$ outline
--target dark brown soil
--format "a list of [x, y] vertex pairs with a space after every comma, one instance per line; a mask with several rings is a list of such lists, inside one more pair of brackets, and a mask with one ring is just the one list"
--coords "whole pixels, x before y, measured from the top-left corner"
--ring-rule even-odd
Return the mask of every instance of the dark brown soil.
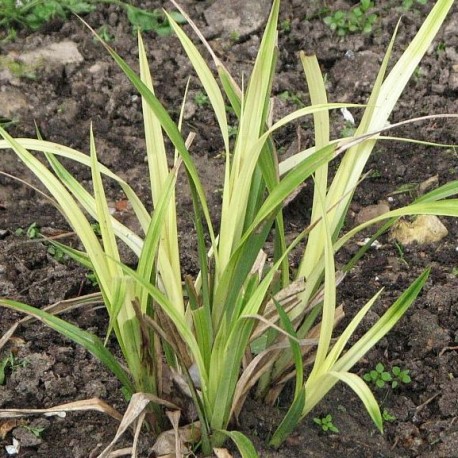
[[[357, 397], [346, 386], [338, 385], [277, 452], [264, 444], [285, 412], [286, 400], [269, 410], [250, 399], [241, 418], [241, 427], [255, 442], [262, 457], [458, 457], [458, 220], [442, 219], [450, 234], [438, 244], [405, 246], [402, 254], [386, 235], [379, 238], [382, 248], [371, 250], [341, 285], [339, 298], [349, 319], [382, 286], [386, 289], [382, 298], [370, 313], [353, 339], [357, 339], [428, 265], [433, 272], [421, 296], [395, 329], [354, 369], [361, 375], [381, 363], [410, 370], [412, 382], [396, 388], [375, 389], [376, 397], [396, 420], [386, 423], [384, 436], [378, 433]], [[84, 59], [81, 63], [36, 70], [35, 78], [0, 79], [1, 92], [18, 91], [27, 102], [13, 117], [19, 121], [8, 130], [15, 136], [35, 136], [35, 120], [44, 138], [84, 151], [88, 150], [89, 122], [93, 123], [100, 160], [128, 181], [147, 203], [149, 198], [142, 128], [140, 98], [108, 56], [76, 18], [35, 33], [21, 32], [17, 40], [0, 48], [0, 56], [11, 56], [66, 40], [73, 40]], [[282, 0], [281, 21], [290, 20], [291, 30], [280, 30], [278, 74], [273, 86], [276, 95], [286, 91], [308, 104], [308, 94], [297, 51], [315, 52], [327, 77], [330, 100], [365, 103], [395, 25], [403, 12], [397, 0], [379, 2], [377, 27], [370, 35], [354, 34], [339, 39], [322, 23], [323, 9], [333, 2]], [[45, 232], [68, 229], [61, 215], [35, 191], [5, 176], [0, 177], [0, 295], [20, 300], [39, 307], [92, 291], [83, 269], [69, 262], [57, 262], [44, 246], [14, 232], [35, 222]], [[46, 408], [67, 402], [97, 397], [123, 412], [126, 404], [119, 390], [120, 384], [88, 353], [40, 324], [30, 323], [17, 330], [14, 349], [19, 366], [7, 371], [5, 384], [0, 387], [0, 408]], [[187, 78], [191, 75], [191, 101], [184, 129], [199, 134], [192, 149], [216, 219], [223, 162], [219, 154], [221, 144], [212, 114], [192, 101], [200, 87], [174, 37], [157, 37], [152, 33], [144, 35], [149, 48], [157, 95], [172, 112], [178, 114]], [[458, 158], [456, 151], [401, 143], [379, 143], [368, 166], [374, 172], [356, 192], [352, 214], [392, 195], [392, 207], [410, 202], [413, 193], [395, 193], [404, 184], [419, 184], [436, 175], [440, 185], [457, 178]], [[19, 457], [91, 457], [107, 445], [116, 432], [117, 422], [103, 413], [71, 413], [64, 417], [37, 417], [27, 426], [44, 429], [38, 439], [24, 426], [17, 426], [0, 441], [0, 457], [7, 456], [4, 448], [15, 436], [22, 444]], [[455, 6], [394, 112], [392, 122], [424, 114], [457, 112], [458, 72], [458, 10]], [[183, 6], [210, 37], [216, 52], [236, 75], [248, 74], [259, 42], [259, 31], [243, 37], [238, 42], [208, 30], [203, 13], [214, 1], [182, 0]], [[116, 7], [104, 5], [84, 18], [95, 29], [107, 23], [114, 38], [112, 45], [130, 64], [136, 66], [137, 46], [124, 13]], [[183, 179], [179, 182], [181, 243], [183, 247], [183, 270], [193, 275], [197, 272], [190, 197]], [[458, 145], [458, 124], [441, 120], [412, 125], [395, 134]], [[393, 55], [398, 57], [419, 26], [429, 8], [418, 5], [405, 13]], [[276, 139], [278, 148], [297, 150], [298, 137], [303, 147], [313, 140], [310, 120], [293, 125]], [[307, 223], [310, 196], [307, 187], [287, 209], [287, 221], [292, 234]], [[86, 329], [103, 334], [106, 328], [106, 316], [102, 309], [71, 312], [69, 319]], [[0, 170], [33, 182], [30, 173], [8, 152], [1, 151]], [[331, 413], [339, 434], [324, 433], [311, 419]], [[0, 332], [5, 332], [21, 315], [2, 309], [0, 317]], [[278, 115], [295, 109], [294, 100], [276, 99]], [[146, 8], [170, 7], [169, 3], [152, 0], [135, 3]], [[343, 264], [355, 251], [357, 244], [348, 246], [337, 260]], [[141, 451], [146, 457], [153, 438], [143, 435]], [[337, 133], [345, 126], [339, 112], [332, 115]], [[113, 201], [123, 200], [121, 192], [113, 186], [108, 191]], [[80, 180], [90, 180], [88, 170], [76, 170], [69, 164]], [[349, 7], [342, 0], [334, 8]], [[129, 221], [128, 210], [122, 217]]]

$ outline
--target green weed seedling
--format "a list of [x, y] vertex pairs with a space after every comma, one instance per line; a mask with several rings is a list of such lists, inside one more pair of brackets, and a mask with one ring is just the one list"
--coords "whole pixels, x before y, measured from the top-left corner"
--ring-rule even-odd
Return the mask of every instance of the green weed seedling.
[[[148, 11], [119, 0], [25, 0], [21, 1], [13, 0], [1, 0], [0, 5], [0, 29], [7, 31], [2, 41], [10, 41], [15, 39], [17, 27], [21, 27], [34, 31], [39, 29], [47, 23], [55, 19], [65, 20], [73, 14], [83, 15], [94, 11], [98, 3], [114, 4], [124, 9], [134, 32], [147, 32], [152, 31], [161, 36], [171, 35], [172, 31], [170, 24], [163, 11], [159, 9]], [[180, 25], [186, 21], [180, 13], [173, 12], [169, 15]], [[112, 38], [108, 32], [102, 29], [100, 33], [103, 39], [108, 43]]]
[[293, 104], [297, 106], [295, 107], [301, 108], [299, 107], [304, 107], [304, 104], [298, 95], [295, 94], [288, 91], [284, 91], [278, 95], [278, 98], [283, 101], [292, 103]]
[[369, 12], [374, 6], [374, 2], [370, 0], [360, 0], [359, 4], [347, 11], [343, 11], [339, 10], [324, 18], [324, 22], [334, 31], [336, 32], [338, 36], [344, 36], [350, 33], [371, 33], [374, 25], [377, 19], [377, 15]]
[[446, 49], [446, 44], [443, 42], [439, 42], [436, 47], [435, 50], [437, 56], [439, 56], [445, 53]]
[[[0, 68], [4, 68], [8, 70], [14, 77], [19, 78], [26, 78], [30, 80], [36, 80], [36, 72], [37, 64], [27, 64], [23, 62], [17, 60], [8, 56], [0, 56]], [[0, 29], [1, 27], [1, 20], [0, 22]], [[7, 41], [6, 39], [3, 41]]]
[[411, 382], [411, 378], [409, 374], [410, 370], [403, 370], [399, 368], [401, 367], [395, 366], [392, 368], [393, 380], [390, 386], [394, 389], [401, 384], [408, 384]]
[[26, 235], [30, 240], [35, 240], [41, 238], [44, 244], [48, 246], [47, 250], [48, 254], [54, 258], [58, 262], [62, 263], [68, 260], [69, 258], [65, 252], [57, 245], [51, 245], [47, 243], [45, 237], [44, 239], [41, 233], [41, 228], [34, 221], [27, 229], [19, 228], [15, 230], [15, 235], [20, 236]]
[[284, 19], [280, 24], [280, 30], [284, 33], [288, 34], [291, 30], [291, 21], [288, 19]]
[[194, 97], [194, 102], [198, 105], [196, 106], [203, 107], [208, 106], [210, 105], [210, 101], [208, 96], [205, 92], [201, 91], [198, 91]]
[[32, 426], [26, 425], [22, 427], [32, 433], [35, 437], [39, 438], [42, 437], [42, 433], [46, 430], [45, 429], [44, 427]]
[[392, 389], [394, 389], [400, 385], [401, 383], [406, 384], [410, 383], [411, 379], [409, 375], [409, 370], [401, 370], [398, 366], [394, 366], [391, 371], [387, 371], [382, 363], [378, 363], [374, 369], [366, 373], [363, 377], [365, 381], [375, 384], [379, 388], [384, 388], [386, 384], [390, 384]]
[[47, 250], [48, 254], [54, 258], [57, 262], [62, 263], [63, 263], [69, 259], [68, 257], [62, 249], [56, 245], [50, 245]]
[[346, 121], [344, 128], [340, 131], [341, 137], [351, 137], [355, 134], [356, 130], [355, 125], [350, 122]]
[[25, 235], [30, 239], [35, 239], [39, 237], [40, 235], [40, 229], [36, 222], [33, 222], [25, 231], [23, 228], [19, 228], [15, 230], [15, 235], [20, 236]]
[[325, 415], [327, 416], [321, 417], [322, 418], [318, 417], [313, 418], [313, 421], [318, 425], [319, 425], [324, 432], [328, 432], [339, 433], [339, 429], [333, 424], [332, 419], [332, 415], [330, 414]]
[[[158, 9], [151, 11], [147, 11], [122, 2], [113, 1], [113, 2], [122, 6], [126, 9], [129, 21], [133, 28], [134, 33], [141, 32], [154, 32], [159, 36], [167, 36], [173, 33], [172, 28], [168, 20], [165, 16], [162, 10]], [[171, 12], [170, 15], [175, 22], [179, 24], [185, 23], [186, 21], [180, 13], [176, 12]]]
[[402, 4], [402, 8], [406, 11], [410, 11], [409, 10], [416, 5], [421, 5], [423, 6], [427, 4], [428, 0], [403, 0]]
[[364, 375], [363, 377], [365, 381], [374, 383], [378, 388], [383, 388], [387, 382], [392, 381], [392, 377], [390, 373], [386, 371], [384, 366], [382, 363], [378, 363], [375, 368], [375, 370], [372, 370]]
[[3, 0], [0, 3], [0, 28], [7, 32], [5, 39], [14, 39], [16, 35], [16, 27], [21, 26], [31, 30], [37, 30], [46, 23], [56, 18], [65, 19], [71, 14], [85, 14], [94, 10], [95, 6], [94, 2], [90, 2], [79, 0], [37, 0], [33, 1], [29, 0], [20, 1], [12, 0]]
[[403, 245], [395, 241], [394, 240], [394, 245], [398, 253], [399, 258], [401, 262], [407, 266], [409, 265], [406, 259], [405, 258], [405, 254]]
[[[102, 26], [97, 30], [97, 33], [102, 40], [107, 43], [109, 43], [113, 41], [115, 37], [110, 33], [109, 28], [106, 24]], [[93, 40], [96, 42], [97, 40], [94, 36]]]
[[8, 368], [12, 371], [19, 367], [24, 367], [28, 362], [24, 359], [19, 359], [15, 357], [11, 352], [9, 355], [0, 360], [0, 385], [4, 385], [6, 378], [6, 372]]
[[231, 42], [234, 43], [238, 43], [240, 40], [240, 33], [237, 31], [232, 31], [229, 36]]
[[382, 417], [385, 422], [392, 422], [396, 420], [397, 418], [397, 417], [393, 415], [385, 408], [382, 412]]
[[4, 117], [0, 116], [0, 127], [1, 127], [6, 130], [11, 126], [16, 124], [17, 122], [17, 120]]
[[93, 287], [98, 286], [98, 283], [97, 278], [94, 272], [90, 272], [85, 274], [86, 278], [91, 284]]

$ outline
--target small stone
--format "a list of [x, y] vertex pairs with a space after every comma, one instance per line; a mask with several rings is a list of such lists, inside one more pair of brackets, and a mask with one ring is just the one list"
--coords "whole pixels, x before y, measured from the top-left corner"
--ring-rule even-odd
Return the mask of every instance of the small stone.
[[57, 43], [22, 54], [19, 58], [21, 62], [31, 66], [46, 66], [46, 64], [63, 65], [83, 63], [84, 59], [78, 49], [76, 43], [70, 40], [66, 40], [61, 42]]
[[454, 91], [458, 90], [458, 72], [452, 72], [450, 75], [448, 82], [449, 86], [450, 89]]
[[448, 235], [448, 231], [437, 216], [433, 215], [420, 215], [412, 222], [402, 219], [393, 225], [390, 231], [390, 239], [394, 239], [404, 245], [409, 245], [416, 242], [421, 245], [438, 242]]
[[13, 429], [13, 435], [20, 443], [22, 447], [32, 447], [40, 445], [42, 443], [42, 439], [36, 435], [30, 430], [23, 427]]
[[365, 207], [361, 209], [356, 217], [356, 223], [361, 224], [381, 215], [390, 211], [390, 208], [387, 202], [381, 200], [378, 204], [374, 205], [370, 205]]
[[270, 12], [271, 0], [265, 0], [250, 1], [242, 0], [234, 0], [230, 2], [223, 0], [216, 0], [210, 7], [205, 10], [204, 15], [208, 24], [222, 31], [225, 36], [229, 36], [234, 33], [237, 33], [238, 37], [242, 38], [260, 29], [266, 22]]
[[5, 92], [0, 91], [0, 117], [8, 119], [16, 119], [20, 113], [28, 110], [28, 105], [27, 100], [22, 93], [22, 92], [14, 89], [8, 88]]
[[442, 95], [445, 91], [445, 85], [441, 84], [432, 84], [431, 87], [432, 92], [437, 94]]
[[77, 101], [73, 99], [64, 99], [59, 108], [60, 109], [60, 113], [65, 121], [69, 124], [75, 121], [75, 120], [79, 113], [79, 105]]

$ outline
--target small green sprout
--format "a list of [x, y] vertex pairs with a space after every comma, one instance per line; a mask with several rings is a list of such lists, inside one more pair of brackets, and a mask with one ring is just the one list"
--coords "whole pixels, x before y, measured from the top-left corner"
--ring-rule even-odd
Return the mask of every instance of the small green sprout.
[[378, 178], [382, 177], [382, 173], [381, 171], [377, 169], [373, 169], [369, 176], [371, 177], [369, 178]]
[[342, 137], [351, 137], [355, 134], [356, 130], [355, 126], [351, 122], [347, 121], [346, 120], [344, 128], [342, 128], [340, 132]]
[[393, 380], [392, 385], [391, 383], [392, 388], [396, 388], [400, 384], [408, 384], [411, 382], [411, 378], [409, 374], [410, 370], [401, 370], [399, 366], [395, 366], [392, 368]]
[[317, 417], [313, 418], [313, 421], [318, 425], [319, 425], [324, 432], [329, 432], [338, 433], [339, 429], [333, 424], [332, 420], [332, 416], [331, 414], [327, 414], [327, 415], [321, 418]]
[[[107, 43], [109, 43], [113, 41], [114, 40], [114, 36], [109, 32], [109, 29], [107, 25], [105, 24], [106, 25], [102, 25], [97, 31], [97, 33], [102, 40]], [[95, 41], [98, 39], [94, 37], [93, 41], [94, 40]]]
[[402, 8], [406, 11], [410, 10], [414, 5], [414, 4], [423, 5], [423, 6], [427, 4], [428, 0], [403, 0], [402, 4]]
[[28, 228], [26, 232], [27, 237], [31, 239], [35, 239], [39, 237], [40, 235], [40, 229], [38, 225], [34, 221]]
[[348, 28], [347, 24], [346, 15], [344, 11], [338, 10], [331, 15], [324, 18], [324, 23], [329, 26], [331, 30], [336, 32], [340, 36], [345, 36], [348, 32]]
[[409, 265], [405, 258], [405, 254], [403, 245], [395, 241], [394, 240], [394, 245], [398, 253], [400, 261], [404, 263], [407, 267]]
[[[55, 19], [65, 20], [72, 14], [87, 14], [95, 10], [98, 3], [116, 4], [126, 10], [128, 19], [134, 31], [146, 32], [153, 31], [161, 37], [172, 34], [172, 29], [164, 13], [159, 9], [149, 11], [133, 6], [126, 2], [119, 0], [37, 0], [29, 1], [1, 0], [0, 5], [0, 30], [5, 30], [6, 34], [0, 34], [4, 41], [13, 41], [16, 36], [16, 28], [21, 27], [34, 31], [39, 29], [45, 24]], [[104, 41], [111, 41], [113, 37], [109, 34], [107, 29], [103, 27], [98, 31]], [[178, 12], [169, 13], [177, 23], [182, 24], [186, 22], [185, 18]]]
[[289, 33], [291, 30], [291, 21], [288, 19], [284, 19], [280, 24], [280, 30], [285, 33]]
[[[172, 34], [172, 28], [162, 10], [156, 9], [152, 11], [148, 11], [123, 2], [119, 2], [127, 11], [128, 19], [133, 28], [133, 31], [148, 32], [153, 31], [159, 36], [167, 36]], [[171, 12], [170, 15], [177, 23], [182, 24], [186, 22], [185, 18], [179, 12]]]
[[414, 81], [418, 82], [420, 80], [424, 73], [421, 67], [419, 66], [417, 66], [414, 71], [413, 73], [413, 77]]
[[21, 228], [16, 229], [15, 234], [15, 235], [20, 236], [25, 235], [30, 239], [35, 239], [39, 237], [40, 235], [40, 229], [36, 222], [34, 222], [25, 230]]
[[364, 375], [363, 377], [365, 381], [374, 383], [378, 388], [383, 388], [387, 382], [391, 382], [392, 378], [391, 374], [385, 370], [383, 363], [378, 363], [375, 368], [375, 370], [372, 370]]
[[232, 31], [229, 36], [231, 42], [236, 43], [240, 41], [240, 33], [237, 31]]
[[435, 50], [437, 55], [439, 55], [443, 54], [446, 50], [446, 44], [443, 42], [439, 42], [437, 45]]
[[228, 126], [228, 132], [229, 138], [233, 137], [237, 137], [236, 136], [238, 132], [238, 127], [237, 125], [235, 126]]
[[[36, 70], [38, 66], [37, 64], [25, 63], [12, 58], [8, 56], [0, 56], [0, 68], [6, 68], [13, 75], [18, 78], [26, 78], [32, 80], [36, 79]], [[8, 41], [6, 38], [2, 41]], [[1, 26], [1, 20], [0, 22], [0, 28]]]
[[209, 106], [210, 103], [208, 95], [204, 92], [203, 91], [199, 91], [195, 94], [194, 98], [194, 102], [200, 107]]
[[382, 417], [385, 422], [392, 422], [396, 420], [396, 416], [393, 415], [385, 408], [382, 413]]
[[12, 352], [9, 355], [0, 360], [0, 385], [4, 385], [6, 377], [6, 371], [8, 368], [12, 371], [19, 367], [24, 367], [27, 363], [27, 359], [20, 359], [16, 357]]
[[14, 29], [19, 25], [23, 26], [31, 30], [37, 30], [46, 23], [57, 18], [64, 20], [71, 14], [85, 14], [92, 11], [97, 7], [92, 0], [91, 2], [80, 0], [40, 0], [30, 1], [2, 0], [0, 11], [0, 28], [6, 30], [11, 38], [15, 37]]
[[55, 260], [61, 263], [65, 262], [68, 258], [68, 257], [60, 247], [52, 245], [50, 245], [47, 250], [48, 254], [52, 256]]
[[329, 26], [331, 30], [336, 32], [338, 36], [344, 36], [350, 33], [357, 33], [361, 32], [366, 34], [371, 33], [374, 25], [377, 19], [377, 15], [369, 12], [374, 6], [374, 2], [370, 0], [360, 0], [359, 4], [347, 11], [343, 11], [339, 10], [324, 18], [325, 24]]
[[85, 275], [86, 279], [90, 282], [92, 287], [98, 286], [98, 283], [97, 278], [94, 272], [90, 272], [92, 273], [86, 273]]
[[10, 119], [10, 118], [0, 116], [0, 126], [6, 130], [11, 126], [17, 123], [18, 121], [14, 119]]
[[387, 371], [382, 363], [378, 363], [375, 368], [375, 369], [368, 372], [363, 375], [363, 379], [368, 382], [375, 384], [379, 388], [384, 388], [386, 384], [390, 384], [392, 389], [394, 389], [402, 383], [407, 384], [411, 382], [411, 379], [409, 375], [409, 370], [401, 370], [398, 366], [394, 366], [391, 371]]
[[99, 223], [92, 223], [91, 225], [92, 231], [93, 229], [94, 234], [100, 236], [101, 234], [100, 226]]
[[34, 435], [35, 437], [40, 438], [45, 429], [44, 427], [43, 427], [24, 425], [23, 427]]
[[278, 93], [278, 98], [283, 101], [292, 103], [298, 107], [304, 107], [304, 104], [297, 94], [290, 93], [289, 91], [285, 91], [279, 94]]

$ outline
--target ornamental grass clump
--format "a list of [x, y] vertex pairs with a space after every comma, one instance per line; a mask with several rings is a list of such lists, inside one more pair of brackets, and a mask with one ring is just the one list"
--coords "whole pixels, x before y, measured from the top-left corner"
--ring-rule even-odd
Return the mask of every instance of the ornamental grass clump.
[[[193, 402], [199, 422], [194, 424], [203, 453], [208, 454], [230, 437], [244, 456], [257, 456], [249, 440], [238, 431], [229, 431], [250, 392], [272, 404], [288, 381], [295, 385], [290, 408], [269, 443], [277, 447], [339, 380], [349, 385], [358, 395], [380, 431], [384, 426], [379, 406], [365, 381], [350, 370], [396, 323], [419, 294], [430, 273], [425, 270], [358, 341], [348, 344], [356, 328], [383, 291], [379, 290], [337, 336], [333, 329], [343, 316], [343, 307], [336, 304], [336, 290], [345, 273], [336, 271], [334, 255], [359, 232], [375, 223], [386, 222], [378, 234], [403, 215], [427, 214], [458, 216], [458, 200], [449, 198], [458, 192], [458, 182], [448, 183], [412, 202], [343, 233], [343, 222], [366, 163], [387, 125], [388, 119], [407, 82], [430, 45], [453, 2], [449, 0], [439, 0], [404, 53], [386, 76], [394, 37], [389, 46], [357, 130], [352, 138], [330, 139], [329, 109], [358, 107], [347, 103], [329, 103], [316, 57], [300, 54], [312, 103], [271, 124], [271, 89], [276, 60], [279, 0], [274, 1], [253, 69], [248, 81], [241, 89], [188, 17], [189, 22], [210, 53], [217, 70], [216, 76], [183, 29], [167, 15], [206, 93], [221, 133], [225, 162], [220, 224], [215, 228], [200, 178], [191, 154], [192, 136], [186, 139], [181, 135], [181, 118], [176, 124], [155, 94], [143, 40], [138, 38], [140, 70], [138, 75], [105, 43], [105, 47], [141, 95], [153, 211], [148, 209], [125, 181], [98, 161], [95, 138], [90, 130], [90, 155], [44, 140], [13, 138], [2, 128], [0, 148], [11, 148], [45, 186], [56, 205], [80, 240], [81, 251], [53, 241], [60, 249], [94, 273], [109, 317], [107, 336], [115, 335], [125, 361], [120, 363], [99, 338], [47, 312], [10, 299], [0, 299], [0, 304], [32, 315], [91, 351], [121, 380], [127, 398], [134, 402], [142, 392], [149, 403], [146, 419], [155, 434], [167, 427], [166, 411], [173, 410], [172, 399], [164, 400], [164, 377], [171, 372]], [[175, 189], [180, 168], [186, 172], [193, 200], [200, 272], [195, 279], [181, 274]], [[278, 130], [293, 121], [312, 115], [315, 128], [315, 145], [281, 162], [272, 139]], [[283, 213], [284, 202], [310, 177], [314, 192], [310, 222], [291, 243], [287, 243]], [[113, 180], [122, 188], [143, 231], [137, 234], [110, 214], [103, 185], [107, 180]], [[64, 168], [59, 158], [71, 159], [92, 171], [92, 191], [87, 190]], [[120, 240], [139, 258], [135, 270], [123, 264], [117, 247]], [[231, 130], [226, 115], [226, 103], [231, 105], [239, 124], [235, 144], [229, 140]], [[304, 247], [298, 271], [291, 271], [287, 256], [302, 243]], [[168, 166], [165, 138], [174, 146], [174, 165]], [[333, 177], [328, 174], [328, 165], [338, 157], [339, 164]], [[266, 240], [272, 236], [275, 248], [266, 256]], [[47, 165], [30, 153], [30, 149], [42, 153]], [[355, 262], [370, 244], [371, 239], [355, 258]], [[93, 220], [98, 221], [99, 233], [94, 232]]]

